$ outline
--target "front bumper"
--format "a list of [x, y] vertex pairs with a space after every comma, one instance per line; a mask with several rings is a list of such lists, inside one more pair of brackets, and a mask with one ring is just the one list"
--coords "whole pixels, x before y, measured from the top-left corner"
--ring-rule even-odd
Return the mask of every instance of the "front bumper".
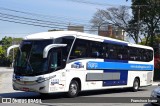
[[49, 81], [45, 81], [40, 83], [28, 84], [24, 84], [26, 83], [22, 84], [18, 83], [17, 81], [13, 81], [13, 85], [12, 83], [13, 87], [13, 89], [16, 90], [24, 91], [33, 92], [45, 93], [49, 93], [49, 89], [48, 84], [49, 86]]

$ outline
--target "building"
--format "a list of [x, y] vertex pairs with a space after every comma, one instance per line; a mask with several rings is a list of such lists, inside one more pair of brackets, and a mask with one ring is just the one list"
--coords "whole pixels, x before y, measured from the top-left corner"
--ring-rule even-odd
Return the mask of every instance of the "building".
[[84, 26], [68, 26], [68, 30], [71, 31], [85, 32], [84, 31]]
[[119, 27], [115, 27], [111, 25], [107, 25], [109, 26], [102, 28], [98, 30], [98, 35], [102, 36], [109, 37], [117, 39], [124, 40], [124, 35], [125, 31]]

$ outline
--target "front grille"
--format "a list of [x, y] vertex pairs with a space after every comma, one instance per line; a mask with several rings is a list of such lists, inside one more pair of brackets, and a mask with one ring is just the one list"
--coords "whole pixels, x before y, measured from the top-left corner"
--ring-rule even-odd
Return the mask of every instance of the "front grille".
[[35, 81], [20, 81], [16, 80], [15, 82], [19, 84], [26, 85], [33, 85], [38, 83]]

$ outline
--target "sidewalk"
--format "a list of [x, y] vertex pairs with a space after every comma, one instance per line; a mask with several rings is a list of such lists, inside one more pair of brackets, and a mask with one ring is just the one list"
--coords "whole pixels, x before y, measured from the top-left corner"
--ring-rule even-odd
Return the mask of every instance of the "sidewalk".
[[159, 83], [160, 85], [160, 81], [153, 81], [152, 87], [153, 86], [158, 86]]
[[0, 67], [0, 72], [4, 72], [5, 71], [6, 72], [13, 71], [13, 68], [9, 67]]

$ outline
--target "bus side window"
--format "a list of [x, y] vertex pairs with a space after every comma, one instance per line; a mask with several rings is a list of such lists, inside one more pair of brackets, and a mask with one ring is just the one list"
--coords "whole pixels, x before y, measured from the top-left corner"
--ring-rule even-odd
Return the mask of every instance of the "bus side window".
[[75, 50], [74, 49], [74, 54], [77, 58], [81, 58], [85, 57], [86, 53], [86, 48], [83, 46], [77, 46]]
[[71, 48], [71, 46], [75, 38], [76, 37], [70, 36], [66, 36], [62, 37], [55, 39], [54, 43], [57, 44], [67, 44], [67, 46], [62, 49], [63, 60], [66, 61], [70, 50]]
[[91, 53], [91, 57], [96, 58], [103, 58], [103, 52], [102, 43], [100, 42], [92, 42], [91, 40], [90, 45]]
[[76, 39], [75, 43], [71, 52], [70, 59], [83, 58], [87, 57], [87, 51], [88, 47], [87, 49], [88, 43], [86, 40], [78, 39]]
[[54, 70], [58, 65], [58, 60], [57, 62], [58, 58], [57, 59], [58, 55], [57, 52], [53, 52], [51, 55], [50, 60], [50, 69]]
[[143, 60], [144, 54], [143, 53], [145, 49], [139, 49], [139, 61], [145, 61]]
[[146, 50], [144, 48], [142, 55], [143, 53], [142, 60], [142, 61], [146, 62], [147, 60], [146, 54]]
[[123, 46], [122, 50], [123, 58], [121, 59], [125, 60], [128, 60], [128, 47], [127, 46]]
[[104, 59], [107, 59], [108, 57], [108, 47], [107, 49], [108, 44], [107, 43], [103, 43], [103, 47], [102, 45], [103, 50], [101, 51], [103, 51], [103, 55]]
[[138, 48], [134, 48], [135, 54], [135, 61], [139, 61], [139, 55], [140, 57], [139, 52], [140, 52]]
[[145, 49], [133, 47], [130, 47], [129, 52], [129, 56], [130, 56], [129, 60], [133, 61], [137, 61], [148, 62], [152, 60], [153, 58], [153, 51]]
[[119, 47], [118, 45], [116, 49], [117, 51], [117, 58], [118, 60], [122, 60], [123, 56], [122, 52], [122, 48], [120, 44]]
[[148, 62], [153, 60], [153, 52], [150, 50], [145, 50], [144, 54], [145, 58], [145, 62]]
[[129, 49], [129, 60], [134, 61], [136, 60], [136, 52], [135, 48], [131, 47]]
[[153, 59], [153, 51], [152, 50], [148, 50], [149, 56], [148, 57], [148, 61], [152, 61]]
[[58, 49], [52, 49], [49, 54], [49, 67], [50, 71], [55, 71], [59, 69], [63, 69], [65, 66], [65, 61], [63, 61], [62, 50], [64, 48], [60, 48]]
[[108, 55], [109, 59], [117, 59], [117, 54], [116, 45], [110, 44], [108, 44]]

